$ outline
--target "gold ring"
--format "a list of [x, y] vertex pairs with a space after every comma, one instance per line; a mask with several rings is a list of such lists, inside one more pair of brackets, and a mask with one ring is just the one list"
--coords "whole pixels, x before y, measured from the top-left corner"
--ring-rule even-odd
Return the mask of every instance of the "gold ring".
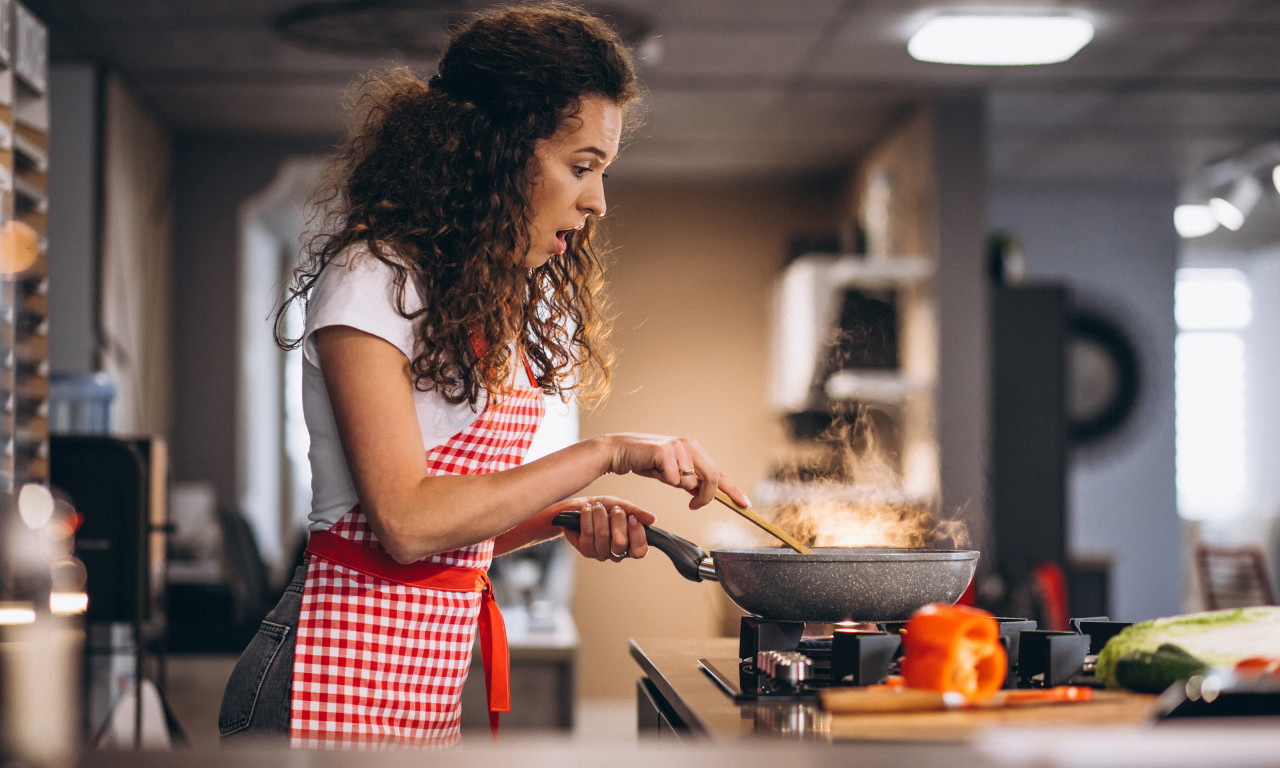
[[692, 476], [696, 475], [696, 471], [692, 469], [687, 470], [680, 470], [680, 476]]

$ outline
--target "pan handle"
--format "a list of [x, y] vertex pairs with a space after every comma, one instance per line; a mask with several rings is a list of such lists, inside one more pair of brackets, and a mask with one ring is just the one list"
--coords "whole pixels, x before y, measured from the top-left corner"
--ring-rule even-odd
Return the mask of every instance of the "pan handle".
[[[709, 558], [701, 547], [676, 535], [655, 526], [644, 526], [648, 544], [661, 551], [669, 557], [680, 575], [691, 581], [716, 580], [714, 569]], [[553, 525], [575, 531], [580, 531], [580, 513], [573, 511], [557, 513], [552, 520]]]

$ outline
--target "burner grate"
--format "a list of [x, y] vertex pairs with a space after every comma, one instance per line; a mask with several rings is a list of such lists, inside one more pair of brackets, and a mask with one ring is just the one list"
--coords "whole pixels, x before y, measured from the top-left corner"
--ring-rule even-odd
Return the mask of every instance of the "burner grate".
[[[741, 621], [738, 659], [699, 659], [704, 670], [734, 701], [812, 701], [824, 687], [877, 685], [896, 672], [901, 650], [900, 631], [906, 622], [893, 622], [853, 627], [769, 621], [746, 616]], [[999, 618], [1001, 641], [1007, 650], [1010, 663], [1005, 688], [1043, 687], [1057, 685], [1098, 685], [1091, 671], [1094, 658], [1105, 642], [1129, 624], [1111, 621], [1106, 617], [1072, 619], [1070, 632], [1039, 631], [1034, 620], [1018, 618]], [[801, 653], [805, 665], [804, 680], [779, 680], [763, 668], [779, 666], [765, 660], [794, 656]], [[789, 660], [781, 665], [787, 676], [795, 676]]]

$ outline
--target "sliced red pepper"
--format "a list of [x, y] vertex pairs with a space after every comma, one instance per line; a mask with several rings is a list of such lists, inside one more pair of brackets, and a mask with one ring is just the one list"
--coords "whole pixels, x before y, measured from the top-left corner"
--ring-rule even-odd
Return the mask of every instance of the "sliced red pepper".
[[1007, 657], [999, 638], [999, 627], [995, 617], [983, 610], [961, 605], [929, 604], [916, 611], [906, 625], [903, 640], [904, 656], [901, 663], [901, 672], [907, 687], [962, 694], [969, 702], [990, 699], [1001, 687], [1006, 677]]
[[1240, 660], [1234, 667], [1235, 672], [1248, 675], [1280, 675], [1280, 657], [1251, 657]]

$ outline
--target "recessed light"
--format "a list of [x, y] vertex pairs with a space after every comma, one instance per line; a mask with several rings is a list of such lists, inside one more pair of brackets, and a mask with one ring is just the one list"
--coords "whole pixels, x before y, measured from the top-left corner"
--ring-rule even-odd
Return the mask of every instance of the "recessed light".
[[913, 58], [922, 61], [948, 64], [1006, 66], [1051, 64], [1068, 60], [1093, 38], [1093, 26], [1087, 19], [1068, 15], [975, 15], [945, 14], [930, 19], [908, 41], [908, 51]]

